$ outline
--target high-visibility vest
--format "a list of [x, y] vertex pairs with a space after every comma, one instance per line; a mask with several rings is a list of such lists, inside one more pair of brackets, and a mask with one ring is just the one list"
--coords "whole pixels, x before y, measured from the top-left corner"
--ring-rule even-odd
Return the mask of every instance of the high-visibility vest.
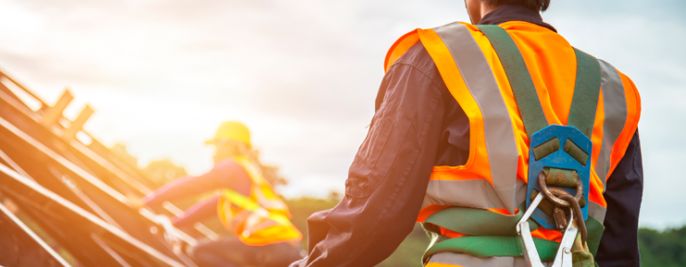
[[218, 215], [224, 226], [235, 234], [243, 243], [253, 246], [260, 246], [283, 242], [296, 241], [302, 240], [302, 234], [290, 221], [291, 215], [287, 207], [274, 191], [271, 186], [263, 177], [251, 160], [245, 157], [234, 157], [233, 160], [245, 170], [251, 180], [250, 196], [248, 197], [229, 189], [222, 190], [219, 200], [218, 209]]
[[[461, 207], [513, 216], [526, 200], [529, 157], [529, 142], [508, 77], [498, 56], [488, 38], [476, 26], [466, 23], [457, 22], [431, 29], [416, 29], [401, 37], [389, 50], [385, 62], [385, 71], [417, 42], [421, 42], [434, 62], [447, 88], [468, 117], [470, 126], [470, 145], [469, 158], [464, 166], [435, 166], [432, 172], [422, 208], [416, 222], [422, 223], [435, 214], [452, 207]], [[623, 157], [636, 130], [641, 111], [639, 94], [631, 80], [608, 63], [600, 59], [601, 90], [591, 136], [592, 148], [588, 214], [599, 226], [600, 235], [607, 205], [603, 195], [607, 179]], [[550, 124], [567, 125], [576, 80], [576, 63], [575, 50], [563, 37], [547, 28], [521, 21], [512, 21], [498, 25], [506, 30], [519, 49], [533, 81], [546, 118]], [[477, 258], [483, 255], [465, 250], [452, 251], [445, 249], [425, 259], [426, 266], [497, 266], [507, 266], [523, 259], [510, 257]], [[475, 236], [440, 227], [434, 230], [439, 241], [467, 241]], [[561, 231], [539, 228], [532, 232], [533, 237], [546, 241], [561, 241]]]

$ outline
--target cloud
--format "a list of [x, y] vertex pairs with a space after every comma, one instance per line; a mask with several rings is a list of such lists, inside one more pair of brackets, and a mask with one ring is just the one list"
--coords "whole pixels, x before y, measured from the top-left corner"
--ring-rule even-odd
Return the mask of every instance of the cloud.
[[[197, 175], [211, 166], [211, 150], [201, 144], [222, 120], [237, 119], [247, 122], [267, 162], [279, 165], [292, 184], [281, 190], [287, 194], [322, 195], [322, 190], [342, 190], [348, 167], [364, 137], [373, 112], [374, 99], [383, 74], [382, 65], [386, 50], [399, 36], [417, 27], [428, 28], [467, 18], [462, 1], [448, 0], [413, 1], [313, 0], [195, 1], [165, 0], [90, 1], [78, 0], [16, 0], [0, 2], [0, 35], [5, 37], [0, 45], [0, 66], [52, 103], [67, 85], [73, 90], [77, 99], [67, 112], [73, 117], [85, 102], [92, 103], [97, 112], [85, 127], [107, 144], [122, 141], [144, 163], [154, 158], [171, 157]], [[686, 204], [686, 198], [680, 197], [678, 169], [686, 144], [678, 141], [685, 128], [678, 122], [685, 120], [686, 112], [680, 100], [685, 93], [686, 51], [681, 47], [686, 39], [683, 13], [686, 3], [678, 0], [634, 1], [554, 0], [545, 17], [574, 45], [610, 62], [632, 78], [641, 91], [644, 106], [641, 127], [646, 178], [642, 223], [663, 227], [686, 222], [686, 214], [673, 212]]]

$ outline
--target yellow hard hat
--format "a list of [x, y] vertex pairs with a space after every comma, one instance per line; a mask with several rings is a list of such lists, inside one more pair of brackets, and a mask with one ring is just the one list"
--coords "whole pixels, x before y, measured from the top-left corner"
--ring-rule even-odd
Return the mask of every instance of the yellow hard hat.
[[207, 144], [216, 144], [216, 142], [223, 139], [239, 141], [249, 145], [251, 145], [250, 138], [250, 133], [247, 127], [242, 123], [235, 121], [228, 121], [222, 123], [219, 127], [216, 133], [214, 138], [205, 142]]

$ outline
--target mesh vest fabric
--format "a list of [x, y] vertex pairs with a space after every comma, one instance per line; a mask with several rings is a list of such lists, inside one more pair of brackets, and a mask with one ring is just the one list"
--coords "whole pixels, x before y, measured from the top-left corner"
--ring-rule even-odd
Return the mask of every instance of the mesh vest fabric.
[[291, 216], [287, 207], [274, 191], [271, 186], [261, 175], [254, 164], [247, 157], [233, 157], [234, 161], [244, 168], [252, 183], [249, 197], [243, 195], [226, 188], [220, 194], [218, 209], [218, 216], [225, 227], [231, 231], [244, 243], [248, 245], [259, 246], [291, 241], [298, 241], [302, 240], [302, 234], [290, 221]]
[[[461, 166], [434, 166], [422, 209], [417, 221], [422, 222], [437, 212], [452, 207], [461, 207], [508, 215], [515, 214], [519, 205], [524, 202], [528, 170], [529, 140], [503, 66], [489, 41], [478, 28], [470, 24], [457, 22], [431, 29], [417, 29], [403, 36], [392, 46], [387, 55], [385, 65], [386, 70], [413, 45], [419, 41], [427, 49], [450, 92], [469, 118], [470, 128], [470, 157], [466, 164]], [[640, 99], [636, 89], [628, 78], [606, 62], [600, 60], [601, 88], [594, 125], [589, 133], [594, 148], [591, 157], [591, 183], [589, 197], [589, 215], [602, 226], [607, 205], [602, 195], [606, 181], [623, 156], [636, 129], [640, 114]], [[546, 119], [550, 124], [567, 125], [576, 77], [576, 62], [575, 51], [567, 41], [559, 35], [545, 28], [529, 23], [516, 21], [500, 24], [510, 35], [519, 48], [530, 73]], [[559, 231], [538, 229], [531, 233], [536, 239], [560, 242], [561, 235]], [[470, 235], [438, 226], [435, 232], [449, 239]]]

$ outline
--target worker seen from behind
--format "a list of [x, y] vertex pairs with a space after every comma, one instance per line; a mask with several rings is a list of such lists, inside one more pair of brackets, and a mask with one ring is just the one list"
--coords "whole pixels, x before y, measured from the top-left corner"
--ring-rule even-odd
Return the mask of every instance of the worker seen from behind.
[[290, 221], [290, 214], [288, 208], [274, 191], [272, 187], [262, 175], [259, 161], [252, 147], [248, 128], [240, 122], [231, 121], [221, 124], [214, 138], [207, 142], [215, 147], [213, 159], [215, 164], [211, 171], [202, 175], [181, 178], [162, 187], [144, 198], [143, 203], [148, 206], [158, 206], [167, 201], [202, 195], [214, 191], [219, 191], [218, 195], [200, 202], [172, 221], [175, 227], [182, 228], [187, 227], [199, 221], [217, 216], [220, 220], [233, 235], [221, 237], [217, 240], [203, 242], [193, 248], [192, 255], [197, 263], [201, 266], [241, 267], [245, 266], [266, 267], [283, 267], [300, 258], [299, 242], [302, 238], [302, 234]]
[[638, 218], [643, 184], [641, 149], [637, 127], [641, 109], [638, 91], [630, 79], [610, 64], [574, 47], [549, 24], [543, 21], [540, 12], [548, 8], [551, 0], [465, 0], [471, 23], [457, 22], [434, 28], [414, 30], [401, 37], [389, 50], [384, 66], [386, 71], [376, 99], [376, 111], [368, 134], [350, 167], [345, 197], [335, 208], [313, 214], [308, 220], [308, 256], [290, 266], [374, 266], [389, 256], [412, 230], [415, 222], [420, 222], [432, 240], [421, 261], [426, 266], [576, 266], [640, 266], [637, 239]]

